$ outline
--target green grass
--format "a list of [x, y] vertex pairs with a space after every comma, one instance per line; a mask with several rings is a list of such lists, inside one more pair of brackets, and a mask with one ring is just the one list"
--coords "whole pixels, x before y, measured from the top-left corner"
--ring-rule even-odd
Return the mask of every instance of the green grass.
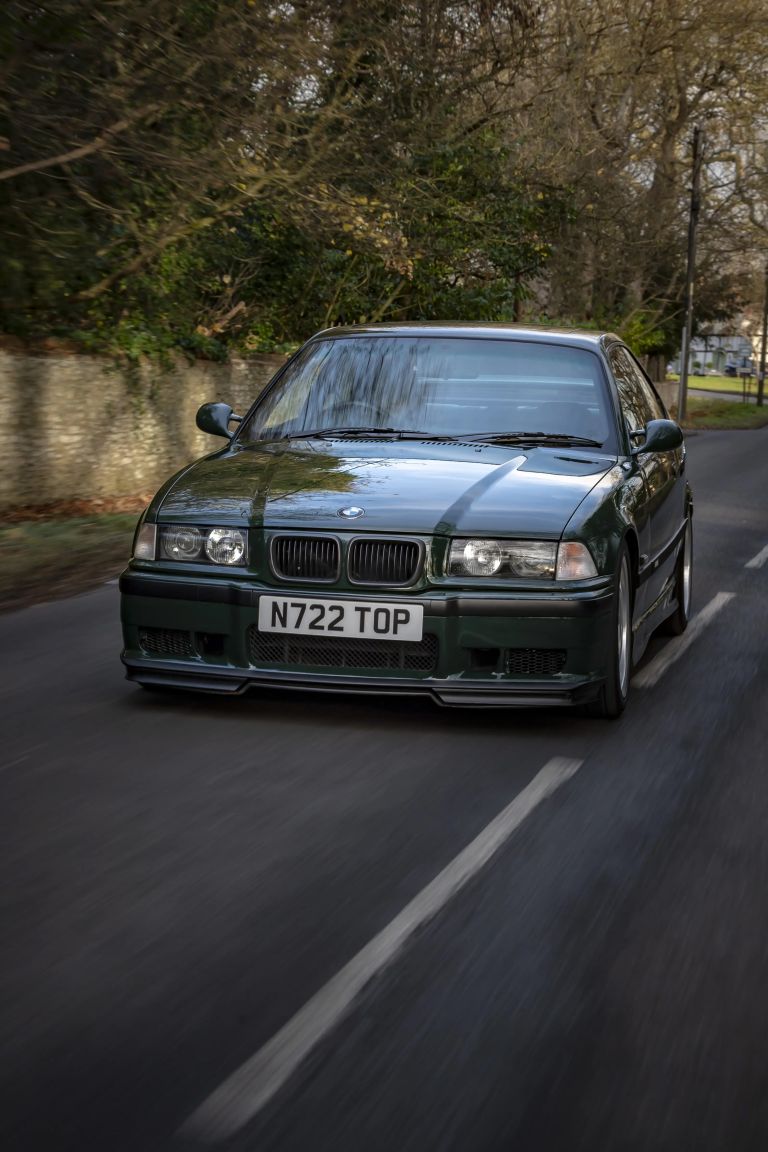
[[[688, 389], [731, 393], [739, 396], [743, 396], [743, 384], [741, 379], [727, 376], [704, 376], [688, 375]], [[753, 403], [757, 393], [757, 380], [753, 376], [747, 394], [753, 398]], [[671, 375], [668, 380], [675, 380], [679, 378]]]
[[[686, 418], [683, 423], [684, 428], [692, 430], [719, 429], [754, 429], [768, 425], [768, 405], [759, 408], [753, 403], [744, 404], [740, 402], [688, 396]], [[676, 419], [676, 405], [669, 410], [671, 415]]]
[[138, 517], [134, 512], [82, 517], [27, 521], [0, 526], [0, 610], [7, 610], [43, 600], [70, 595], [101, 583], [117, 575], [126, 564], [130, 553], [132, 538]]

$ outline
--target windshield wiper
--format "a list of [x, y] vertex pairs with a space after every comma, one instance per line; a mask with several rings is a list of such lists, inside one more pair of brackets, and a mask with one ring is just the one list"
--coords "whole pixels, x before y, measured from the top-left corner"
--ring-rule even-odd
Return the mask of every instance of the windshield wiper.
[[279, 438], [286, 440], [300, 439], [357, 437], [376, 436], [390, 436], [394, 438], [401, 439], [454, 440], [458, 437], [441, 434], [435, 434], [423, 431], [391, 427], [369, 426], [343, 427], [318, 429], [288, 434]]
[[470, 434], [462, 439], [473, 441], [503, 444], [533, 444], [596, 447], [602, 447], [602, 443], [593, 439], [567, 434], [539, 432], [510, 432], [508, 433], [488, 433]]
[[406, 429], [387, 426], [345, 426], [341, 427], [322, 428], [285, 434], [275, 438], [279, 441], [310, 439], [362, 438], [374, 436], [389, 437], [400, 440], [418, 440], [461, 443], [474, 442], [505, 445], [532, 444], [594, 447], [602, 447], [602, 443], [592, 439], [567, 434], [539, 432], [478, 433], [456, 434], [436, 433], [422, 430]]

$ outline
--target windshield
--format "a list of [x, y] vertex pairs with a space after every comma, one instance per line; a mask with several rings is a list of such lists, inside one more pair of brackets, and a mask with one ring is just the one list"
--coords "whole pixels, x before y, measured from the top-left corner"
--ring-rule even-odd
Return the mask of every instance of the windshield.
[[533, 433], [579, 439], [603, 446], [612, 437], [606, 386], [599, 358], [592, 351], [560, 345], [499, 339], [474, 338], [367, 336], [329, 338], [308, 344], [244, 424], [238, 440], [248, 442], [331, 433], [342, 435], [366, 431], [419, 433], [429, 437], [496, 436]]

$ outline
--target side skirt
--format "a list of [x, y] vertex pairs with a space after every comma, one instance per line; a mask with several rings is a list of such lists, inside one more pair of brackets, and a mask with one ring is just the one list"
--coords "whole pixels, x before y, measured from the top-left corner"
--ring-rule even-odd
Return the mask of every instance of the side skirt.
[[651, 636], [661, 623], [675, 611], [677, 603], [674, 593], [675, 579], [674, 569], [657, 599], [633, 625], [633, 645], [632, 658], [633, 664], [638, 663], [644, 653]]

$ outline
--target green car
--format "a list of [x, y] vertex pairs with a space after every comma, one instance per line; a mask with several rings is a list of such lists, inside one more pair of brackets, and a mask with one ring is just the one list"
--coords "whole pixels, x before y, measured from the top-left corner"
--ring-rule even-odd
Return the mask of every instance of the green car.
[[197, 414], [198, 427], [227, 441], [223, 448], [177, 473], [158, 492], [138, 525], [130, 566], [120, 579], [127, 678], [142, 684], [235, 693], [260, 685], [319, 691], [425, 694], [444, 705], [584, 705], [592, 714], [614, 717], [627, 705], [631, 668], [660, 624], [679, 634], [689, 621], [692, 570], [692, 498], [686, 476], [683, 437], [633, 354], [612, 334], [468, 324], [391, 324], [338, 328], [315, 335], [286, 363], [243, 418], [225, 404], [205, 404]]

